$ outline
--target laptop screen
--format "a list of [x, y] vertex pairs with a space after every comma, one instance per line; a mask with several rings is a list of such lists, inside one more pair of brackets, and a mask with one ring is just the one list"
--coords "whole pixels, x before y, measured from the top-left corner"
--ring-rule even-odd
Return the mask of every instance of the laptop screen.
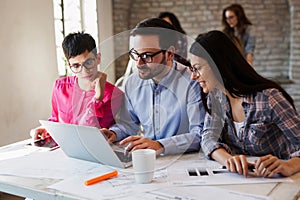
[[[86, 126], [82, 126], [70, 124], [40, 120], [40, 122], [46, 129], [53, 138], [59, 145], [66, 155], [70, 157], [86, 160], [116, 167], [123, 168], [127, 167], [131, 165], [131, 156], [124, 155], [124, 151], [120, 151], [121, 147], [117, 150], [108, 143], [104, 135], [98, 128]], [[115, 153], [114, 148], [116, 151]]]

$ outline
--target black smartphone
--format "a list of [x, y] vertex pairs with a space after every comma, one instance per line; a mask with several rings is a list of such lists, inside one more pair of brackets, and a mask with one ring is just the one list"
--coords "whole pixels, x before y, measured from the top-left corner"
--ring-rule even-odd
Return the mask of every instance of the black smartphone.
[[27, 144], [33, 146], [37, 147], [41, 147], [48, 148], [51, 150], [53, 150], [59, 147], [57, 143], [56, 143], [52, 137], [48, 137], [46, 138], [34, 141], [33, 143], [32, 143]]

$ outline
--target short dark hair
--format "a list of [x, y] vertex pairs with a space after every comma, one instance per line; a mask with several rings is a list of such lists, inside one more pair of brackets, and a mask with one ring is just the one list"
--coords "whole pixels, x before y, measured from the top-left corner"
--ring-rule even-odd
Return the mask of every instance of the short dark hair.
[[134, 29], [130, 32], [130, 36], [141, 35], [157, 35], [159, 38], [159, 43], [160, 47], [164, 50], [168, 49], [171, 45], [175, 47], [177, 43], [177, 33], [175, 29], [172, 25], [165, 21], [161, 19], [157, 18], [148, 18], [138, 23]]
[[64, 54], [67, 59], [69, 59], [72, 57], [74, 57], [83, 53], [87, 50], [95, 55], [97, 54], [96, 44], [94, 39], [90, 34], [82, 32], [79, 32], [75, 33], [71, 33], [65, 37], [62, 43], [62, 46]]

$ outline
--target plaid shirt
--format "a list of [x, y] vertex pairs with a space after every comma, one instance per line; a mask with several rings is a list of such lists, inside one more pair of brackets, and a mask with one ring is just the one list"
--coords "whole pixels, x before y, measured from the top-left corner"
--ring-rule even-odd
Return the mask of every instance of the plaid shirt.
[[231, 154], [241, 154], [255, 156], [261, 156], [271, 154], [281, 159], [287, 159], [300, 156], [300, 117], [278, 89], [267, 89], [255, 94], [244, 97], [242, 105], [244, 109], [245, 116], [244, 126], [237, 135], [234, 125], [229, 102], [224, 93], [210, 93], [208, 100], [210, 107], [212, 110], [212, 114], [206, 114], [202, 138], [201, 146], [206, 156], [209, 157], [213, 151], [219, 148], [224, 148]]

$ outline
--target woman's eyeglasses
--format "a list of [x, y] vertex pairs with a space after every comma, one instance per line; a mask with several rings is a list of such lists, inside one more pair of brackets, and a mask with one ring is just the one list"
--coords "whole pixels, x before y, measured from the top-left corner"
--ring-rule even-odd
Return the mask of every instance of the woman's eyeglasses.
[[234, 15], [226, 17], [226, 20], [231, 20], [235, 18], [235, 16]]
[[199, 69], [200, 71], [201, 67], [199, 64], [195, 64], [193, 65], [189, 65], [188, 67], [190, 71], [194, 74], [196, 74], [197, 78], [198, 77], [201, 75]]

